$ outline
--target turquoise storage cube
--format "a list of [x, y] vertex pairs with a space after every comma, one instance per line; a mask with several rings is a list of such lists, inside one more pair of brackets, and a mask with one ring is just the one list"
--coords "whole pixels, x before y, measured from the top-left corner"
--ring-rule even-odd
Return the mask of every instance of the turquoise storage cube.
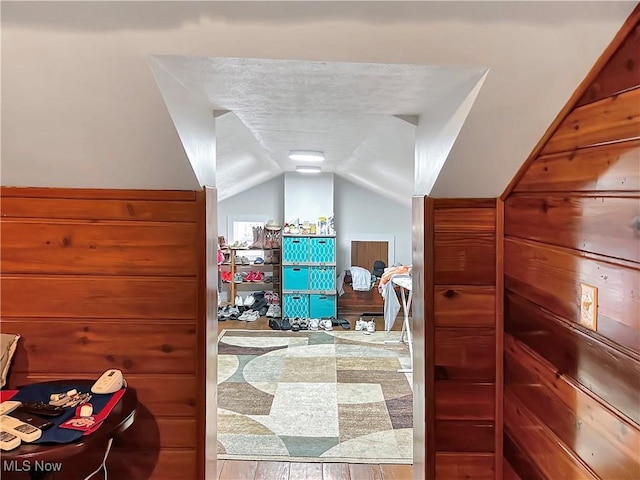
[[310, 290], [335, 290], [336, 282], [335, 267], [323, 266], [312, 266], [310, 269], [309, 281], [310, 285]]
[[320, 263], [335, 263], [335, 238], [333, 237], [310, 238], [310, 261]]
[[283, 252], [282, 261], [285, 262], [309, 262], [309, 237], [284, 237], [283, 239], [282, 254]]
[[310, 306], [309, 311], [311, 318], [325, 318], [336, 317], [336, 295], [325, 295], [311, 294], [309, 302]]
[[303, 318], [309, 318], [309, 294], [283, 294], [283, 316], [290, 318], [298, 317]]
[[309, 267], [305, 266], [283, 266], [283, 290], [309, 290]]

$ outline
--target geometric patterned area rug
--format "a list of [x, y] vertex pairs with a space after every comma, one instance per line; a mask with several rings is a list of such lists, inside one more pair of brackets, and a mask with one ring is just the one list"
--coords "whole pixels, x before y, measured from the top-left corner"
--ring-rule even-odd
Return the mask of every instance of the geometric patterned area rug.
[[225, 330], [218, 339], [218, 459], [412, 464], [413, 420], [412, 374], [397, 373], [398, 368], [409, 368], [409, 348], [404, 344], [385, 344], [384, 340], [396, 340], [401, 332], [375, 332], [369, 336], [357, 331], [273, 331]]

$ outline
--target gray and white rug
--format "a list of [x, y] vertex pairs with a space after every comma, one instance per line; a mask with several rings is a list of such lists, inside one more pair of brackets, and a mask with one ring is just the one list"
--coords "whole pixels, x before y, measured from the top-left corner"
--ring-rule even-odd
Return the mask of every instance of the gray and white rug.
[[226, 330], [220, 337], [218, 351], [218, 458], [318, 462], [379, 463], [412, 463], [413, 398], [411, 374], [397, 373], [398, 368], [407, 368], [409, 361], [408, 347], [403, 344], [384, 344], [385, 340], [396, 340], [400, 332], [376, 332], [370, 335], [354, 331], [311, 332]]

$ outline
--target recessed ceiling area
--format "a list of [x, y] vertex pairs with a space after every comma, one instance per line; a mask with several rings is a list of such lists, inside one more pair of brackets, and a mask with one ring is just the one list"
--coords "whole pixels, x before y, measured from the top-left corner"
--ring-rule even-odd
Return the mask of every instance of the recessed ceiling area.
[[[296, 61], [292, 60], [167, 56], [151, 56], [150, 63], [155, 73], [165, 72], [213, 112], [227, 112], [216, 114], [217, 176], [218, 195], [221, 200], [285, 172], [294, 171], [301, 161], [288, 158], [290, 150], [309, 150], [323, 152], [324, 160], [319, 164], [323, 172], [333, 172], [402, 204], [409, 205], [414, 189], [414, 170], [416, 122], [429, 123], [432, 131], [441, 131], [452, 119], [460, 104], [484, 77], [488, 69], [482, 66], [454, 67], [419, 65]], [[457, 128], [444, 138], [433, 134], [433, 142], [440, 142], [434, 164], [442, 165], [467, 115], [457, 118]], [[180, 106], [171, 104], [174, 98], [163, 93], [163, 83], [158, 83], [170, 113]]]

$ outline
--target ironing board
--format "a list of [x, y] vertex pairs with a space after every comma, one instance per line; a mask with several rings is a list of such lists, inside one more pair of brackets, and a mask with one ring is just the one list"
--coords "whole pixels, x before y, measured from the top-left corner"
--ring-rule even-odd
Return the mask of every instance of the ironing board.
[[413, 359], [412, 336], [409, 319], [409, 315], [412, 299], [412, 277], [409, 275], [396, 275], [391, 278], [391, 282], [400, 287], [401, 291], [403, 314], [404, 317], [402, 330], [398, 340], [388, 340], [384, 343], [404, 343], [408, 345], [410, 354], [410, 367], [407, 369], [399, 369], [398, 373], [412, 373], [413, 369]]

